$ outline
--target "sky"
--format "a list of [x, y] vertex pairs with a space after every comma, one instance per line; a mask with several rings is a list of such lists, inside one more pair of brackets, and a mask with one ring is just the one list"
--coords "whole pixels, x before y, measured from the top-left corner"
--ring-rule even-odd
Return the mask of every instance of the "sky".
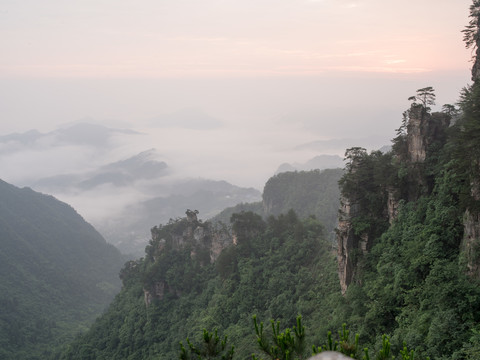
[[[260, 188], [282, 162], [304, 162], [322, 153], [343, 155], [344, 149], [338, 146], [317, 146], [323, 141], [336, 140], [373, 149], [389, 143], [401, 121], [401, 114], [409, 105], [407, 99], [419, 88], [432, 85], [436, 90], [438, 106], [457, 101], [459, 90], [470, 82], [471, 51], [464, 47], [461, 31], [468, 22], [469, 0], [141, 0], [0, 0], [0, 135], [36, 129], [45, 133], [82, 120], [111, 127], [133, 129], [145, 134], [140, 141], [130, 139], [110, 160], [114, 161], [155, 146], [178, 174], [226, 180], [238, 185]], [[35, 177], [39, 161], [31, 151], [26, 157], [19, 155], [12, 161], [0, 154], [1, 178], [21, 182], [22, 177]], [[51, 176], [60, 173], [66, 164], [47, 152], [41, 158]], [[85, 165], [86, 159], [77, 154], [67, 155], [61, 156]]]

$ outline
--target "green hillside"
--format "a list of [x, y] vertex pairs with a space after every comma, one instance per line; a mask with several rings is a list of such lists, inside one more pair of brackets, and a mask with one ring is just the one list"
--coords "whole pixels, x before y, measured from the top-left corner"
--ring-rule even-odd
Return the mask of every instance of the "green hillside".
[[[318, 321], [320, 314], [328, 314], [329, 320], [334, 316], [329, 313], [329, 298], [340, 298], [332, 248], [325, 239], [322, 226], [315, 220], [311, 218], [302, 221], [292, 212], [264, 222], [258, 215], [249, 212], [236, 214], [232, 217], [236, 245], [231, 244], [225, 247], [215, 262], [209, 262], [205, 255], [205, 250], [210, 248], [209, 243], [223, 232], [214, 228], [210, 223], [190, 222], [185, 218], [152, 230], [153, 238], [144, 258], [130, 263], [122, 270], [123, 288], [106, 313], [93, 326], [89, 332], [64, 350], [60, 359], [176, 359], [179, 353], [179, 341], [186, 338], [197, 339], [203, 328], [211, 329], [218, 328], [223, 333], [227, 333], [231, 342], [235, 344], [239, 358], [248, 358], [254, 349], [254, 340], [252, 328], [252, 314], [256, 313], [262, 319], [276, 318], [286, 325], [294, 325], [296, 316], [301, 313], [311, 320], [306, 323], [324, 333], [326, 321]], [[199, 241], [194, 239], [193, 233], [201, 233], [205, 236]]]
[[52, 197], [35, 192], [28, 188], [21, 189], [0, 180], [0, 358], [5, 359], [28, 359], [43, 358], [41, 354], [50, 352], [54, 346], [64, 343], [81, 331], [86, 330], [89, 325], [105, 308], [119, 289], [118, 272], [124, 262], [118, 250], [105, 242], [101, 235], [68, 205], [59, 201]]
[[337, 222], [337, 214], [340, 203], [339, 199], [340, 195], [340, 191], [338, 187], [338, 183], [344, 172], [342, 169], [326, 169], [321, 171], [319, 170], [284, 172], [276, 175], [270, 178], [265, 184], [262, 197], [262, 202], [250, 203], [243, 203], [233, 207], [226, 209], [212, 219], [213, 222], [221, 222], [228, 224], [232, 214], [244, 211], [252, 211], [265, 218], [287, 213], [290, 210], [294, 210], [297, 215], [301, 218], [306, 218], [313, 215], [325, 226], [326, 232], [329, 238], [334, 239], [334, 232]]
[[343, 169], [326, 169], [321, 171], [317, 170], [281, 173], [269, 179], [265, 185], [263, 195], [263, 205], [266, 214], [277, 216], [292, 209], [297, 213], [299, 217], [304, 218], [313, 215], [324, 225], [329, 234], [333, 232], [336, 226], [340, 192], [338, 186], [338, 182], [343, 174]]

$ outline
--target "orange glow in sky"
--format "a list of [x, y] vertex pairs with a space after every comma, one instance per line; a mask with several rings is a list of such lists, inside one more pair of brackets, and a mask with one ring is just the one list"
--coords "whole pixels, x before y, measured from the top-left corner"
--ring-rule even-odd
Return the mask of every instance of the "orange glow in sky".
[[468, 67], [469, 51], [463, 47], [461, 31], [468, 21], [469, 0], [406, 0], [399, 2], [387, 0], [218, 0], [115, 1], [111, 0], [70, 2], [57, 0], [5, 2], [0, 7], [0, 46], [2, 50], [0, 61], [0, 77], [109, 78], [220, 77], [304, 75], [343, 72], [410, 73], [464, 69]]

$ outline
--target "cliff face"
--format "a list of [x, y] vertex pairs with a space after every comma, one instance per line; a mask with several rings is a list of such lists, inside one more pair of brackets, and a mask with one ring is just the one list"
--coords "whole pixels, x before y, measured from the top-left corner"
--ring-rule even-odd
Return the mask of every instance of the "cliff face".
[[444, 113], [436, 112], [431, 114], [421, 105], [413, 104], [408, 112], [407, 139], [408, 157], [409, 163], [422, 163], [426, 160], [428, 147], [436, 141], [442, 138], [446, 128], [450, 125], [450, 116]]
[[421, 105], [413, 104], [408, 112], [408, 119], [406, 139], [407, 150], [406, 154], [395, 154], [398, 160], [407, 170], [405, 187], [401, 192], [397, 192], [397, 201], [401, 198], [410, 201], [416, 201], [420, 196], [430, 193], [433, 187], [433, 179], [429, 179], [425, 171], [425, 163], [429, 156], [429, 149], [443, 146], [446, 140], [445, 130], [449, 127], [451, 117], [447, 114], [438, 112], [430, 113]]
[[405, 126], [407, 132], [396, 139], [401, 145], [397, 146], [390, 158], [377, 154], [368, 155], [365, 151], [353, 155], [353, 159], [343, 179], [341, 204], [341, 208], [339, 212], [337, 234], [338, 254], [338, 271], [343, 294], [361, 271], [362, 258], [371, 248], [375, 240], [397, 217], [400, 200], [414, 201], [424, 194], [428, 193], [434, 187], [425, 170], [431, 147], [442, 146], [445, 142], [445, 130], [449, 127], [450, 116], [443, 113], [436, 113], [430, 114], [424, 106], [414, 103], [406, 113], [408, 117]]
[[467, 262], [468, 271], [469, 275], [476, 278], [480, 278], [480, 214], [472, 214], [468, 209], [465, 214], [463, 223], [464, 227], [464, 236], [462, 244], [462, 250], [465, 255]]
[[426, 156], [426, 138], [427, 128], [430, 116], [430, 114], [426, 113], [423, 106], [419, 105], [415, 106], [412, 106], [409, 112], [409, 118], [407, 128], [407, 139], [408, 159], [410, 163], [424, 163]]
[[[198, 211], [187, 210], [185, 218], [178, 219], [163, 227], [153, 227], [152, 232], [152, 240], [146, 249], [147, 257], [151, 270], [147, 271], [149, 280], [144, 283], [144, 299], [147, 306], [155, 300], [162, 300], [167, 292], [179, 296], [184, 291], [189, 291], [188, 287], [182, 286], [169, 277], [168, 271], [176, 267], [183, 272], [185, 266], [200, 267], [214, 262], [224, 248], [233, 242], [232, 237], [225, 228], [216, 228], [209, 222], [203, 223], [197, 219]], [[176, 258], [181, 259], [176, 262]]]
[[399, 194], [398, 189], [392, 186], [391, 186], [387, 188], [387, 197], [388, 195], [387, 206], [388, 218], [389, 224], [392, 224], [395, 219], [396, 219], [398, 215], [399, 201], [400, 198]]
[[[478, 205], [480, 202], [480, 156], [477, 144], [474, 150], [464, 155], [469, 158], [471, 166], [470, 171], [470, 191], [475, 205], [466, 208], [463, 221], [464, 229], [464, 235], [462, 243], [462, 249], [464, 252], [470, 275], [480, 280], [480, 206]], [[471, 79], [473, 83], [471, 90], [475, 93], [480, 83], [480, 32], [479, 28], [480, 20], [480, 3], [474, 2], [470, 9], [470, 22], [464, 31], [464, 39], [467, 48], [471, 47], [476, 52], [472, 59], [473, 65], [471, 71]], [[478, 123], [479, 119], [477, 110], [472, 113], [473, 109], [467, 105], [464, 110], [471, 118], [469, 119]], [[472, 104], [470, 106], [478, 107], [478, 94], [475, 99], [471, 99]]]
[[350, 204], [348, 199], [342, 197], [341, 202], [341, 209], [339, 215], [337, 233], [338, 250], [337, 254], [338, 270], [342, 294], [345, 294], [348, 286], [353, 280], [354, 276], [356, 261], [354, 257], [353, 250], [359, 248], [359, 237], [354, 234], [352, 226], [352, 219], [355, 215], [355, 211]]
[[[462, 249], [465, 255], [470, 276], [480, 279], [480, 211], [477, 209], [469, 209], [467, 208], [465, 212], [463, 220], [464, 230], [464, 235], [462, 243]], [[474, 168], [476, 168], [475, 175], [477, 176], [472, 176], [470, 183], [471, 195], [474, 201], [478, 203], [480, 202], [480, 161], [474, 161]]]

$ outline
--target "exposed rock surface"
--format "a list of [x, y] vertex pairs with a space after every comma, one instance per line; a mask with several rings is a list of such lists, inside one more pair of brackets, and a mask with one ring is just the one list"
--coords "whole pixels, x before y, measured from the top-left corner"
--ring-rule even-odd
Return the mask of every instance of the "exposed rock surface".
[[[425, 172], [425, 163], [428, 158], [430, 146], [436, 142], [443, 145], [445, 138], [445, 131], [448, 127], [450, 122], [450, 116], [444, 113], [434, 113], [430, 114], [424, 106], [414, 103], [406, 113], [408, 117], [406, 123], [406, 133], [403, 138], [404, 150], [398, 149], [398, 153], [394, 153], [394, 160], [405, 170], [403, 188], [399, 188], [390, 183], [378, 189], [383, 192], [385, 201], [383, 210], [378, 211], [378, 217], [385, 217], [391, 225], [398, 215], [398, 208], [401, 200], [415, 201], [423, 194], [428, 193], [432, 187]], [[354, 280], [359, 272], [359, 259], [369, 251], [375, 239], [368, 230], [355, 233], [353, 225], [356, 217], [365, 210], [360, 207], [358, 199], [359, 195], [354, 192], [348, 196], [341, 199], [341, 207], [339, 212], [337, 232], [338, 256], [338, 269], [342, 293], [345, 293], [348, 287]], [[348, 174], [354, 174], [362, 164], [351, 163]]]
[[387, 208], [389, 223], [392, 224], [395, 219], [396, 219], [398, 215], [399, 199], [398, 191], [394, 187], [390, 187], [388, 188], [387, 189], [388, 197], [387, 204]]
[[[233, 242], [232, 237], [226, 229], [213, 226], [210, 222], [203, 222], [197, 218], [198, 211], [186, 210], [186, 218], [179, 219], [161, 228], [155, 227], [152, 230], [152, 239], [149, 247], [146, 248], [147, 255], [154, 262], [161, 261], [161, 257], [170, 251], [183, 250], [189, 250], [191, 259], [196, 261], [202, 266], [215, 261], [218, 257], [222, 250]], [[143, 290], [145, 302], [147, 306], [151, 304], [154, 299], [162, 300], [166, 292], [173, 293], [177, 295], [181, 293], [173, 284], [169, 284], [166, 280], [154, 274], [152, 276], [155, 280], [146, 285]]]
[[355, 214], [354, 210], [355, 206], [352, 208], [348, 199], [342, 198], [341, 201], [341, 209], [339, 213], [339, 218], [337, 232], [337, 237], [338, 245], [337, 256], [339, 276], [342, 294], [345, 294], [348, 286], [351, 282], [353, 278], [355, 267], [355, 259], [353, 259], [352, 249], [358, 248], [358, 237], [355, 236], [353, 232], [351, 220]]
[[165, 282], [155, 282], [153, 285], [152, 289], [148, 290], [144, 289], [144, 297], [145, 303], [148, 307], [149, 306], [155, 298], [160, 300], [163, 299], [165, 290]]
[[[465, 212], [463, 221], [464, 229], [464, 234], [462, 244], [462, 249], [466, 257], [469, 275], [476, 278], [480, 278], [480, 214], [478, 211], [467, 209]], [[476, 171], [479, 177], [471, 179], [470, 185], [472, 198], [476, 202], [480, 202], [480, 172]], [[480, 168], [477, 164], [476, 169]]]
[[479, 262], [480, 256], [480, 214], [473, 214], [467, 210], [464, 216], [464, 235], [462, 245], [462, 249], [467, 259], [468, 272], [470, 276], [480, 278], [480, 266]]
[[408, 112], [407, 136], [408, 160], [412, 163], [423, 163], [427, 156], [428, 147], [435, 141], [439, 139], [444, 131], [450, 124], [451, 117], [444, 113], [437, 112], [430, 114], [426, 110], [422, 105], [417, 104], [413, 104]]
[[416, 163], [425, 161], [426, 155], [425, 137], [424, 135], [426, 128], [427, 119], [426, 118], [428, 114], [425, 113], [423, 106], [412, 106], [409, 112], [409, 119], [407, 127], [407, 139], [408, 157], [411, 163]]

